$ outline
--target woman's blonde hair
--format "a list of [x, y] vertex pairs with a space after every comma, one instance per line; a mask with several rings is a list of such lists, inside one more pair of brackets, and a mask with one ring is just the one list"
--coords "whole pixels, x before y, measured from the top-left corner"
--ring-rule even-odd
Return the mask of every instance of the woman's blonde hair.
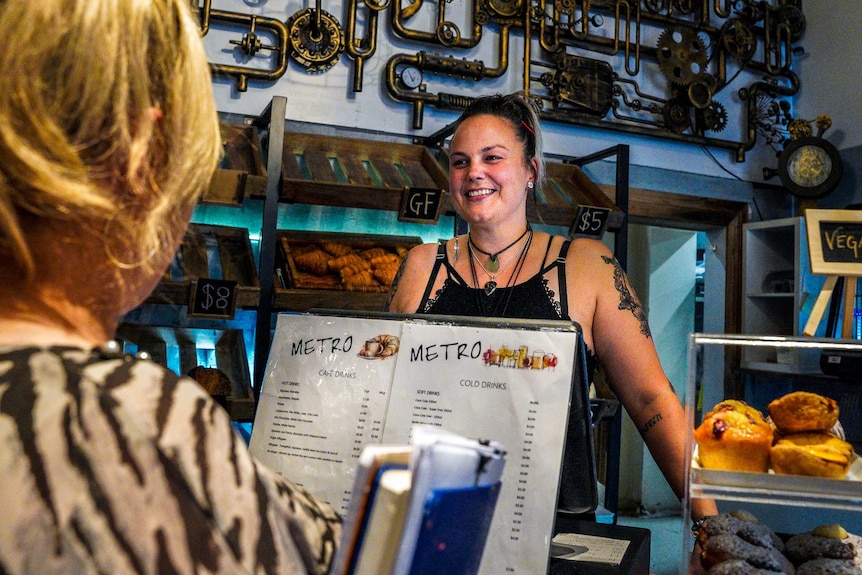
[[189, 0], [1, 0], [0, 5], [0, 34], [6, 47], [0, 54], [0, 201], [0, 261], [6, 261], [27, 278], [35, 276], [34, 249], [28, 242], [28, 226], [49, 226], [69, 221], [105, 235], [107, 251], [119, 245], [121, 265], [145, 265], [150, 254], [174, 244], [190, 209], [211, 178], [222, 149], [208, 63]]

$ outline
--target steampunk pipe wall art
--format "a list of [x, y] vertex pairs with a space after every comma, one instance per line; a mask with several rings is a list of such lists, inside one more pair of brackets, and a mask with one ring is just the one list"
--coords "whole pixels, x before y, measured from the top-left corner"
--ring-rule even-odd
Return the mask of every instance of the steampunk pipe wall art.
[[[344, 56], [352, 62], [352, 92], [361, 92], [367, 62], [374, 57], [381, 33], [396, 39], [398, 46], [415, 46], [415, 51], [389, 55], [380, 80], [391, 99], [411, 106], [412, 129], [421, 130], [426, 106], [456, 110], [465, 107], [478, 92], [477, 85], [508, 73], [522, 77], [522, 88], [539, 101], [543, 120], [658, 137], [730, 150], [741, 163], [758, 141], [772, 145], [774, 110], [783, 106], [799, 89], [799, 80], [792, 68], [806, 24], [799, 0], [344, 0], [343, 7], [346, 33], [337, 18], [322, 8], [320, 1], [291, 15], [286, 21], [212, 9], [209, 0], [198, 0], [204, 35], [214, 24], [234, 30], [241, 37], [230, 41], [231, 47], [250, 66], [213, 64], [214, 74], [231, 77], [240, 93], [248, 89], [248, 81], [273, 82], [286, 72], [289, 60], [305, 73], [325, 73]], [[475, 52], [494, 54], [494, 62], [476, 58]], [[270, 67], [260, 67], [259, 58], [267, 58]]]

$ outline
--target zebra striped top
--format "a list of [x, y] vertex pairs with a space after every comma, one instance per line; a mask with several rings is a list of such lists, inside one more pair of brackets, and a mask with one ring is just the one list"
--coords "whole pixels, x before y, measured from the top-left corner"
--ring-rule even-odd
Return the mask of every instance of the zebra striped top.
[[339, 516], [327, 505], [252, 459], [226, 414], [193, 379], [179, 377], [155, 363], [117, 354], [71, 348], [5, 348], [0, 348], [0, 574], [56, 574], [326, 574], [342, 529]]

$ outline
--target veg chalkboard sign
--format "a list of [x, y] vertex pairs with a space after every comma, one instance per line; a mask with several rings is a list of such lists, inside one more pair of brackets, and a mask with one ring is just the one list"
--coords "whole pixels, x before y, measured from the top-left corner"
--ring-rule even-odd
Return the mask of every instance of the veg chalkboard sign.
[[805, 213], [811, 272], [818, 275], [847, 276], [862, 277], [862, 210], [843, 210], [807, 209]]

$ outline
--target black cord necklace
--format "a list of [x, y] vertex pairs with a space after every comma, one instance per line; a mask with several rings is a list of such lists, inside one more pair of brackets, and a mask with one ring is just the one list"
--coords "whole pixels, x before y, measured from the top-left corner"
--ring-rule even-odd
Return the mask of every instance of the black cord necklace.
[[[489, 301], [495, 298], [493, 295], [496, 291], [496, 282], [493, 289], [489, 290], [487, 282], [483, 289], [479, 289], [479, 285], [476, 267], [475, 268], [474, 257], [469, 258], [473, 282], [476, 287], [476, 297], [478, 305], [483, 317], [497, 317], [497, 311], [503, 301], [503, 297], [498, 294], [497, 299], [489, 313], [485, 304], [485, 297], [482, 296], [483, 292]], [[517, 259], [515, 267], [505, 287], [507, 291], [505, 295], [505, 303], [499, 317], [504, 317], [505, 313], [514, 290], [512, 289], [517, 280], [524, 265], [532, 242], [532, 234], [531, 232]]]
[[514, 241], [502, 249], [494, 253], [487, 252], [478, 247], [472, 240], [472, 237], [468, 231], [468, 245], [473, 249], [486, 256], [488, 256], [488, 263], [482, 267], [488, 272], [498, 272], [500, 264], [499, 261], [499, 256], [520, 242], [531, 230], [531, 227], [528, 221], [525, 231]]

